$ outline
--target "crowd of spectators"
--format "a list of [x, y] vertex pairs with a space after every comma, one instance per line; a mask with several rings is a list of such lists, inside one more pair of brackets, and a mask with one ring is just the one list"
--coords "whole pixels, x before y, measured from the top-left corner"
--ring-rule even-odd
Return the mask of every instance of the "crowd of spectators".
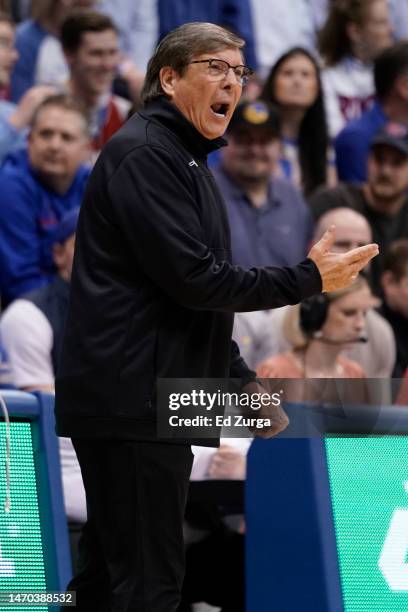
[[[337, 227], [333, 250], [344, 251], [374, 241], [380, 245], [380, 254], [349, 290], [276, 311], [237, 314], [233, 333], [247, 362], [262, 377], [402, 378], [408, 367], [408, 0], [209, 0], [205, 2], [181, 0], [0, 0], [0, 382], [23, 390], [42, 389], [52, 392], [66, 307], [75, 238], [75, 225], [88, 176], [101, 148], [132, 113], [138, 110], [146, 65], [158, 41], [170, 30], [188, 21], [212, 21], [236, 31], [246, 40], [245, 61], [254, 71], [225, 136], [230, 145], [210, 155], [209, 164], [225, 201], [230, 224], [233, 261], [239, 267], [292, 265], [303, 259], [311, 246], [332, 223]], [[219, 450], [197, 451], [194, 478], [244, 478], [247, 444], [239, 445], [226, 439]], [[61, 440], [61, 456], [68, 519], [83, 523], [86, 511], [80, 473], [70, 441]], [[311, 311], [321, 313], [310, 328], [307, 318]]]

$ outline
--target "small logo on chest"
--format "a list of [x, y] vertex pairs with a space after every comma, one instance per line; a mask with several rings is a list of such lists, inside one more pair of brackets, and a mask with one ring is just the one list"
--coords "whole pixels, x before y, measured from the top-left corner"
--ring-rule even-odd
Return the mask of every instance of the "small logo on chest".
[[198, 165], [194, 159], [193, 159], [188, 163], [189, 167], [194, 167], [192, 166], [198, 167]]

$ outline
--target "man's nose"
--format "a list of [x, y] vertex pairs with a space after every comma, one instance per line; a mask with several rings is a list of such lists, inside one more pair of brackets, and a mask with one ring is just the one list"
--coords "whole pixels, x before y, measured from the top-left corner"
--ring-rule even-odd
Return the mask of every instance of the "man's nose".
[[102, 59], [101, 65], [105, 70], [110, 71], [115, 69], [118, 65], [118, 57], [119, 56], [110, 54], [105, 56]]
[[232, 68], [229, 68], [227, 73], [225, 75], [221, 82], [223, 88], [230, 88], [237, 85], [238, 82], [234, 72]]
[[388, 162], [389, 161], [384, 161], [380, 166], [380, 174], [388, 177], [392, 171], [393, 168], [392, 163]]
[[260, 155], [263, 153], [263, 145], [257, 142], [253, 142], [248, 145], [247, 149], [251, 154], [259, 156]]
[[55, 134], [48, 140], [50, 148], [55, 149], [60, 147], [61, 145], [62, 140], [60, 135], [59, 134]]

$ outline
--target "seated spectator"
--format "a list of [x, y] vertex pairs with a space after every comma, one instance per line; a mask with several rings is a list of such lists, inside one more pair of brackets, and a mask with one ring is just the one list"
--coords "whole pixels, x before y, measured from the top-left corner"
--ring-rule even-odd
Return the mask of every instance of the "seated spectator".
[[320, 69], [314, 57], [304, 49], [295, 47], [283, 55], [272, 68], [266, 80], [262, 94], [263, 100], [277, 105], [280, 114], [283, 145], [281, 161], [284, 174], [307, 195], [321, 185], [335, 183], [335, 174], [333, 162], [329, 158], [329, 142], [320, 77]]
[[229, 145], [222, 150], [221, 167], [214, 170], [214, 176], [226, 203], [230, 223], [232, 244], [232, 259], [235, 264], [246, 267], [274, 265], [278, 266], [293, 265], [306, 257], [313, 229], [311, 214], [300, 193], [287, 180], [272, 176], [279, 163], [279, 157], [281, 148], [279, 116], [275, 108], [262, 102], [242, 103], [236, 110], [228, 128], [227, 137]]
[[[372, 307], [366, 314], [365, 331], [367, 343], [358, 343], [348, 347], [344, 351], [344, 355], [358, 363], [362, 366], [368, 378], [388, 379], [392, 374], [396, 356], [396, 348], [392, 330], [388, 322]], [[320, 217], [316, 227], [314, 240], [318, 241], [332, 224], [336, 226], [336, 239], [331, 249], [335, 252], [345, 252], [358, 246], [362, 246], [373, 242], [372, 231], [365, 217], [357, 211], [345, 208], [336, 208], [328, 211]], [[373, 259], [363, 271], [367, 279], [370, 275], [370, 269], [373, 264]]]
[[[291, 345], [291, 349], [268, 359], [257, 368], [257, 375], [261, 378], [307, 378], [318, 379], [365, 378], [366, 374], [359, 364], [341, 354], [344, 349], [354, 343], [366, 342], [365, 329], [365, 321], [367, 312], [376, 302], [364, 277], [360, 276], [351, 286], [339, 291], [320, 294], [286, 310], [283, 327], [286, 338]], [[300, 401], [316, 399], [324, 399], [320, 395], [324, 387], [319, 385], [317, 398], [301, 395], [306, 391], [300, 386], [293, 385], [289, 395], [285, 392], [286, 401]], [[363, 403], [369, 398], [365, 387], [357, 388], [353, 386], [348, 402]], [[357, 391], [363, 391], [360, 396]], [[324, 401], [330, 401], [328, 397]]]
[[[79, 6], [84, 3], [80, 0], [37, 0], [32, 3], [31, 18], [24, 21], [17, 28], [16, 42], [19, 58], [12, 77], [11, 98], [14, 102], [18, 102], [27, 90], [36, 85], [56, 85], [63, 84], [68, 77], [68, 70], [58, 37], [60, 33], [61, 24], [75, 5]], [[87, 4], [94, 3], [89, 0]]]
[[25, 147], [28, 128], [35, 112], [40, 103], [55, 92], [54, 87], [44, 86], [34, 87], [27, 91], [17, 105], [7, 100], [11, 74], [18, 55], [17, 51], [14, 45], [15, 33], [14, 25], [6, 14], [0, 13], [0, 139], [0, 165], [8, 153]]
[[[17, 29], [17, 43], [20, 59], [17, 63], [12, 80], [12, 99], [16, 102], [20, 100], [26, 91], [36, 85], [52, 85], [58, 88], [63, 87], [69, 77], [69, 68], [61, 45], [60, 36], [62, 23], [76, 8], [80, 9], [99, 8], [99, 0], [37, 0], [33, 6], [32, 19], [28, 19], [19, 25]], [[120, 65], [120, 77], [115, 85], [125, 92], [135, 105], [140, 102], [140, 93], [143, 83], [144, 73], [127, 57]], [[128, 11], [119, 6], [119, 11], [112, 18], [117, 17], [122, 25], [125, 21], [132, 31], [134, 37], [138, 35], [135, 26], [135, 21], [129, 21]], [[153, 6], [148, 10], [140, 8], [139, 3], [137, 7], [129, 9], [135, 13], [142, 20], [150, 13], [154, 13]], [[140, 40], [139, 45], [147, 47], [146, 40]], [[123, 5], [133, 6], [126, 0]], [[142, 28], [147, 27], [143, 21]]]
[[353, 0], [336, 0], [331, 3], [328, 18], [319, 35], [320, 40], [319, 49], [326, 66], [322, 71], [322, 80], [328, 124], [331, 138], [335, 137], [345, 124], [358, 117], [372, 106], [374, 99], [373, 61], [378, 53], [392, 44], [392, 27], [390, 21], [387, 0], [362, 0], [358, 3]]
[[364, 370], [355, 362], [344, 357], [340, 354], [348, 344], [358, 341], [365, 334], [365, 319], [367, 310], [373, 306], [373, 300], [366, 280], [362, 276], [346, 289], [335, 292], [325, 293], [288, 308], [285, 316], [284, 331], [287, 339], [292, 345], [292, 349], [273, 357], [258, 367], [257, 374], [261, 377], [292, 378], [360, 378], [365, 376]]
[[408, 42], [402, 41], [385, 50], [374, 60], [374, 77], [376, 96], [376, 101], [371, 109], [362, 114], [360, 118], [351, 122], [340, 132], [335, 141], [336, 160], [338, 176], [341, 181], [356, 182], [364, 182], [367, 178], [367, 160], [371, 143], [375, 135], [389, 122], [408, 124], [408, 89], [406, 85], [406, 77], [408, 69]]
[[[40, 390], [50, 392], [54, 392], [54, 375], [58, 366], [64, 321], [68, 305], [69, 285], [71, 274], [75, 240], [75, 231], [79, 208], [73, 208], [64, 215], [58, 225], [54, 227], [52, 252], [57, 274], [52, 283], [22, 296], [9, 306], [0, 319], [0, 337], [8, 357], [11, 373], [11, 379], [16, 388], [27, 391]], [[82, 522], [86, 521], [86, 504], [81, 475], [75, 452], [70, 439], [60, 437], [60, 449], [63, 487], [66, 513], [69, 521]]]
[[77, 101], [64, 94], [46, 99], [37, 110], [29, 136], [28, 149], [11, 155], [0, 173], [0, 279], [0, 294], [4, 306], [17, 297], [35, 288], [48, 284], [53, 278], [55, 271], [51, 247], [51, 238], [54, 228], [65, 212], [79, 205], [90, 170], [82, 164], [89, 156], [89, 133], [86, 113]]
[[408, 239], [401, 239], [392, 243], [388, 248], [384, 262], [381, 283], [383, 291], [384, 300], [380, 310], [381, 314], [387, 319], [393, 330], [395, 337], [397, 349], [397, 356], [393, 376], [397, 378], [402, 377], [405, 371], [408, 367]]
[[119, 41], [116, 27], [109, 17], [93, 11], [81, 11], [72, 14], [64, 22], [61, 29], [61, 41], [70, 70], [70, 77], [68, 83], [68, 91], [85, 105], [90, 116], [92, 145], [93, 151], [97, 154], [108, 140], [125, 121], [132, 104], [127, 100], [111, 93], [113, 80], [120, 61], [119, 46]]
[[374, 241], [379, 244], [380, 252], [379, 256], [372, 261], [370, 274], [373, 289], [380, 294], [380, 273], [384, 255], [389, 244], [394, 240], [408, 236], [408, 129], [401, 124], [388, 123], [375, 137], [371, 143], [367, 164], [368, 172], [367, 182], [361, 185], [343, 184], [333, 189], [322, 190], [310, 198], [310, 206], [315, 217], [319, 217], [325, 211], [340, 206], [348, 206], [355, 209], [365, 216], [371, 227]]
[[[289, 349], [290, 345], [283, 333], [283, 321], [288, 307], [284, 307], [270, 311], [254, 313], [239, 313], [235, 314], [234, 331], [234, 338], [239, 345], [241, 354], [251, 369], [256, 370], [264, 360], [271, 356]], [[355, 343], [343, 351], [344, 355], [357, 363], [362, 367], [369, 378], [383, 379], [391, 376], [394, 367], [396, 350], [393, 332], [389, 324], [377, 311], [372, 308], [367, 312], [365, 330], [368, 343]], [[371, 230], [366, 219], [359, 213], [349, 208], [335, 208], [324, 213], [319, 219], [313, 240], [318, 241], [330, 226], [335, 225], [335, 241], [331, 248], [332, 252], [345, 252], [349, 250], [372, 242]], [[389, 390], [384, 388], [381, 396], [384, 402], [390, 398]]]

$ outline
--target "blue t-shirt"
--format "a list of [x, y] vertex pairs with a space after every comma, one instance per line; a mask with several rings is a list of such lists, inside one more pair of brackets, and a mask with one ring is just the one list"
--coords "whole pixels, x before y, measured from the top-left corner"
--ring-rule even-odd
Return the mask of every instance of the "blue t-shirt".
[[371, 109], [361, 115], [361, 117], [349, 123], [339, 134], [335, 140], [335, 147], [337, 170], [339, 180], [345, 182], [365, 182], [367, 178], [367, 161], [371, 142], [376, 133], [386, 124], [387, 118], [378, 100]]
[[247, 196], [222, 168], [212, 171], [225, 201], [231, 230], [232, 252], [233, 263], [246, 268], [257, 266], [290, 266], [298, 263], [306, 257], [313, 232], [313, 224], [310, 211], [299, 191], [285, 179], [275, 178], [270, 179], [267, 199], [264, 205], [258, 208], [252, 205]]
[[65, 212], [80, 205], [85, 186], [90, 172], [89, 168], [80, 166], [68, 190], [62, 195], [48, 188], [29, 164], [27, 152], [23, 150], [9, 156], [0, 172], [0, 292], [3, 306], [13, 299], [35, 288], [45, 285], [53, 279], [55, 272], [52, 254], [53, 233], [56, 225]]

